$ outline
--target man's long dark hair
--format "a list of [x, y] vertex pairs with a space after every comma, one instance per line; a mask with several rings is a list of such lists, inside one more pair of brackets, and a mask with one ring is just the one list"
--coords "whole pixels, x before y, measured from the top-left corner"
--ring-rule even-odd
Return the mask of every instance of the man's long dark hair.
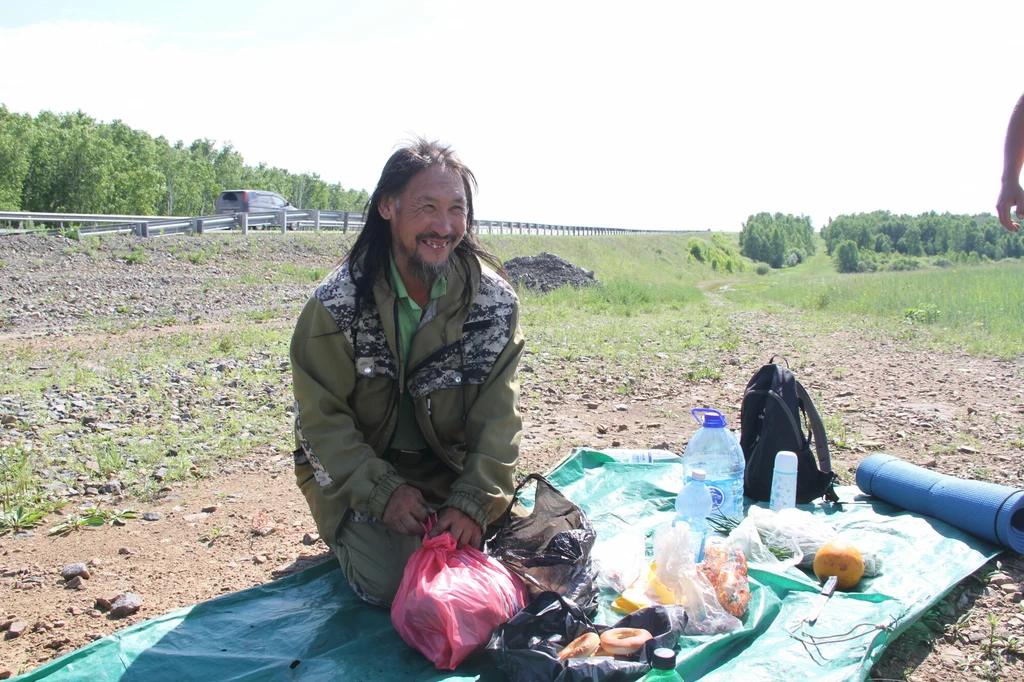
[[387, 272], [389, 255], [392, 245], [390, 222], [381, 216], [379, 208], [382, 202], [399, 196], [417, 173], [435, 165], [446, 171], [458, 174], [462, 180], [467, 202], [467, 225], [464, 237], [456, 247], [453, 256], [464, 260], [471, 255], [486, 263], [507, 280], [501, 260], [487, 251], [479, 241], [474, 224], [473, 195], [478, 185], [472, 171], [458, 158], [450, 146], [434, 141], [416, 138], [396, 151], [387, 161], [375, 189], [364, 210], [364, 225], [358, 237], [345, 257], [349, 270], [356, 278], [356, 298], [373, 301], [373, 284], [381, 271]]

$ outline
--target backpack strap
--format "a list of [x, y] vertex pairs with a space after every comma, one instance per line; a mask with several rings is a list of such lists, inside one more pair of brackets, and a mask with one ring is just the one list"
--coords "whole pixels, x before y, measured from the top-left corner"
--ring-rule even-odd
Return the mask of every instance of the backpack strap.
[[[828, 445], [828, 441], [823, 422], [812, 400], [804, 387], [797, 380], [796, 385], [797, 397], [808, 418], [818, 461], [821, 471], [831, 474], [834, 482], [836, 476], [832, 470]], [[826, 500], [832, 502], [840, 501], [831, 482], [823, 495]]]
[[[748, 389], [744, 394], [744, 400], [747, 396], [762, 395], [772, 398], [782, 408], [782, 412], [787, 416], [791, 427], [795, 435], [799, 435], [801, 431], [800, 425], [798, 419], [800, 415], [794, 415], [785, 402], [776, 391], [761, 389]], [[826, 451], [826, 462], [828, 459], [828, 455]]]

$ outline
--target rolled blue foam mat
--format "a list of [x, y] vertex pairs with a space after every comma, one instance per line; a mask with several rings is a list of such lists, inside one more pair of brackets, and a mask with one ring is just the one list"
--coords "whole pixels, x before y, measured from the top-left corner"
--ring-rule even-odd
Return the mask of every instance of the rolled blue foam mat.
[[986, 482], [962, 479], [940, 473], [906, 462], [887, 454], [875, 454], [862, 461], [856, 472], [856, 483], [861, 491], [913, 512], [932, 517], [976, 536], [1020, 553], [1024, 552], [1024, 490]]

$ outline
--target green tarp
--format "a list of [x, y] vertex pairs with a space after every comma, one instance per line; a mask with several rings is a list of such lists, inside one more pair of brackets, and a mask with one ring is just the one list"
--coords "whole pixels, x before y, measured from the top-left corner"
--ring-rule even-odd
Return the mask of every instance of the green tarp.
[[[287, 578], [182, 609], [127, 628], [23, 675], [16, 680], [141, 682], [315, 680], [482, 680], [504, 680], [482, 657], [464, 664], [455, 673], [441, 672], [401, 641], [391, 626], [389, 614], [363, 604], [353, 594], [332, 561], [303, 571]], [[818, 581], [793, 567], [776, 573], [752, 569], [752, 602], [743, 630], [716, 636], [681, 638], [678, 670], [688, 680], [848, 680], [865, 678], [887, 644], [959, 582], [1000, 550], [937, 521], [908, 513], [884, 502], [861, 498], [856, 488], [839, 488], [843, 510], [829, 512], [827, 520], [855, 545], [873, 547], [884, 561], [884, 573], [862, 581], [854, 592], [836, 593], [814, 627], [800, 627], [818, 597]], [[602, 539], [627, 531], [648, 531], [672, 519], [676, 494], [684, 482], [679, 463], [622, 464], [599, 452], [580, 450], [549, 474], [550, 481], [587, 511]], [[607, 609], [615, 594], [603, 594], [598, 622], [612, 623], [619, 618]]]

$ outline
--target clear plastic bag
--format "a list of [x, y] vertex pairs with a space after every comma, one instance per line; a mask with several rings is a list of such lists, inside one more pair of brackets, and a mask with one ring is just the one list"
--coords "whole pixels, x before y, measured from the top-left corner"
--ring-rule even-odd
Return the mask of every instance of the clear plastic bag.
[[815, 554], [820, 547], [827, 542], [836, 538], [837, 534], [834, 528], [820, 518], [809, 512], [794, 508], [788, 508], [777, 512], [753, 506], [749, 508], [748, 517], [756, 527], [760, 535], [766, 538], [768, 542], [793, 542], [804, 556], [797, 565], [802, 568], [808, 569], [812, 567]]
[[[760, 537], [764, 538], [766, 544], [782, 546], [787, 543], [798, 548], [803, 558], [795, 564], [802, 569], [811, 570], [817, 550], [827, 542], [839, 538], [836, 530], [820, 517], [806, 511], [794, 508], [783, 509], [779, 513], [752, 505], [744, 522], [750, 521], [756, 528]], [[882, 557], [870, 546], [858, 546], [865, 564], [865, 577], [872, 577], [882, 572]]]
[[703, 562], [697, 566], [713, 586], [718, 602], [726, 612], [738, 618], [745, 615], [751, 599], [746, 558], [742, 551], [730, 543], [714, 537], [708, 544]]
[[705, 572], [700, 570], [694, 560], [694, 549], [687, 524], [680, 522], [675, 525], [665, 524], [656, 529], [654, 543], [655, 569], [654, 575], [649, 581], [649, 590], [663, 595], [665, 589], [672, 593], [675, 603], [684, 607], [688, 617], [684, 635], [708, 635], [742, 629], [742, 622], [723, 608], [719, 601], [716, 588]]
[[611, 589], [621, 594], [639, 578], [646, 567], [646, 539], [644, 535], [636, 532], [624, 532], [606, 540], [600, 541], [595, 545], [592, 554], [594, 566], [597, 572], [597, 582], [600, 587]]
[[690, 571], [695, 571], [695, 556], [696, 552], [688, 523], [681, 521], [673, 523], [667, 523], [660, 526], [656, 529], [654, 537], [654, 560], [657, 565], [657, 577], [670, 589], [674, 589], [674, 584], [676, 577]]
[[443, 533], [435, 538], [425, 537], [421, 548], [410, 557], [391, 609], [391, 620], [396, 630], [405, 642], [419, 651], [439, 669], [452, 670], [473, 652], [487, 644], [492, 631], [499, 625], [511, 619], [528, 602], [527, 592], [522, 582], [498, 561], [471, 546], [459, 550], [451, 533]]
[[742, 551], [746, 558], [751, 564], [774, 568], [783, 568], [799, 565], [803, 559], [803, 553], [797, 541], [784, 533], [770, 532], [763, 538], [753, 518], [748, 515], [729, 535], [729, 542]]

